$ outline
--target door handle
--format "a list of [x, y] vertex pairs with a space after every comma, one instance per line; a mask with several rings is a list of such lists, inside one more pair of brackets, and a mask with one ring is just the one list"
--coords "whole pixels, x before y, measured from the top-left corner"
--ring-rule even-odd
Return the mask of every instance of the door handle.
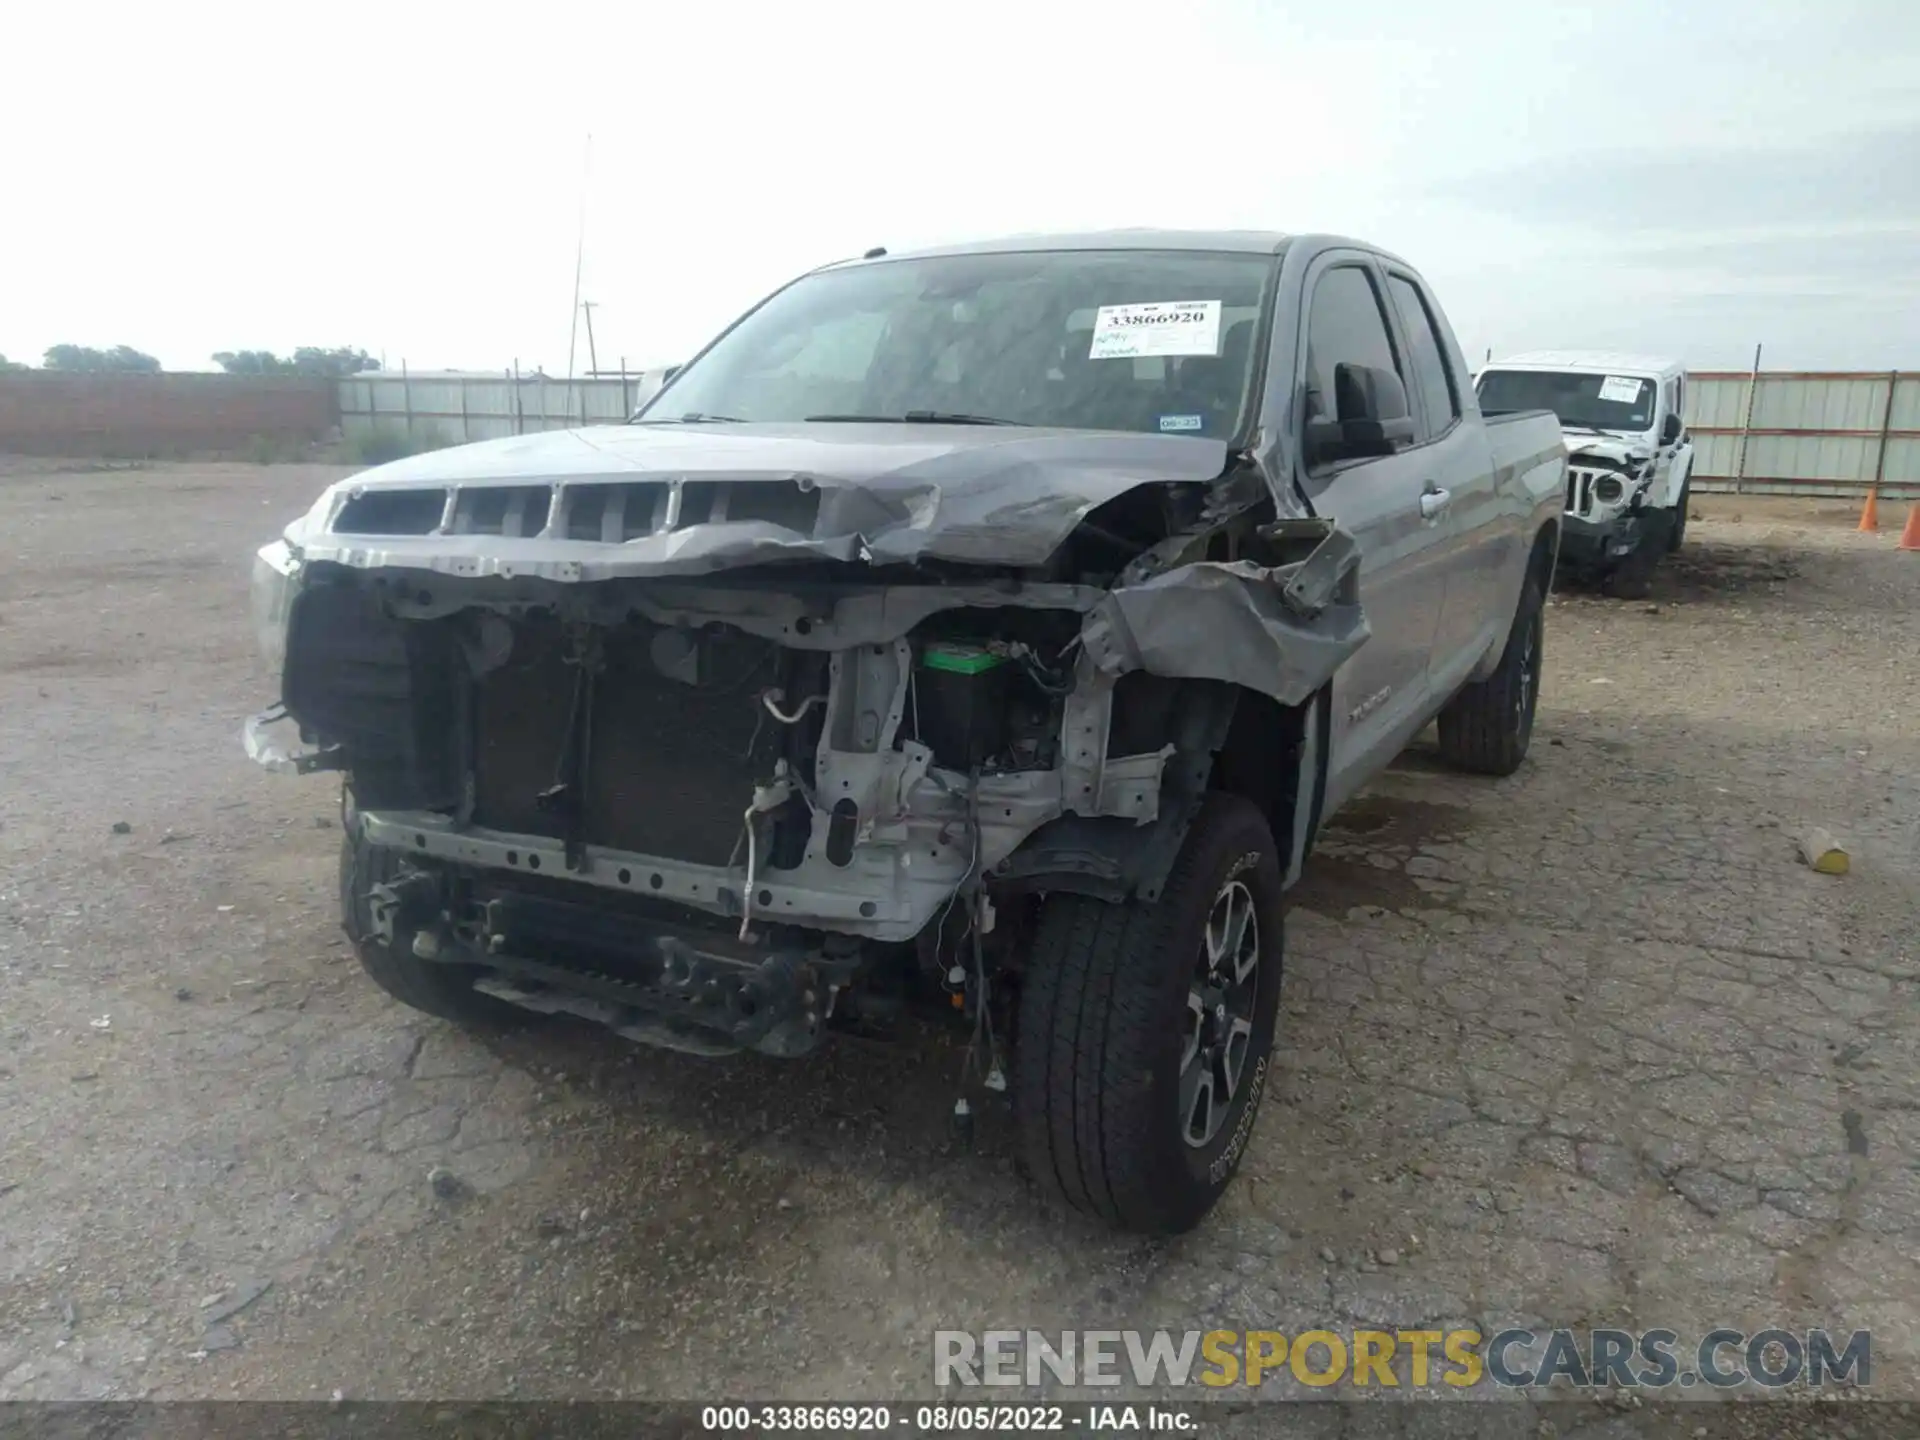
[[1450, 505], [1451, 495], [1448, 490], [1433, 488], [1422, 493], [1419, 502], [1419, 510], [1423, 519], [1434, 519], [1443, 515]]

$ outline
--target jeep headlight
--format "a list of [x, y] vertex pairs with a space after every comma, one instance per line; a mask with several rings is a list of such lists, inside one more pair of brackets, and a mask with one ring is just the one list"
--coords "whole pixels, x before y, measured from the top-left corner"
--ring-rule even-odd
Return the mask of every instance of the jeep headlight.
[[1593, 494], [1596, 500], [1608, 504], [1617, 503], [1624, 496], [1625, 488], [1622, 479], [1615, 475], [1603, 475], [1595, 480], [1593, 487]]

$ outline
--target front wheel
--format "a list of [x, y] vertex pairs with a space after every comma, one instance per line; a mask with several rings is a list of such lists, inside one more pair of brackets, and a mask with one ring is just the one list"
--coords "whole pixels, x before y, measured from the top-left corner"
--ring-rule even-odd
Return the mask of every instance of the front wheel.
[[1220, 1198], [1244, 1154], [1266, 1085], [1280, 990], [1283, 949], [1281, 864], [1269, 828], [1256, 807], [1239, 797], [1215, 794], [1205, 800], [1158, 900], [1111, 904], [1072, 894], [1053, 894], [1043, 903], [1023, 982], [1016, 1027], [1016, 1099], [1025, 1167], [1041, 1190], [1123, 1229], [1164, 1236], [1192, 1229]]
[[1602, 591], [1613, 599], [1645, 599], [1651, 594], [1653, 574], [1663, 556], [1671, 549], [1670, 534], [1676, 521], [1674, 511], [1654, 510], [1643, 513], [1640, 535], [1633, 550], [1621, 558], [1603, 580]]
[[1527, 755], [1537, 707], [1544, 636], [1544, 601], [1537, 578], [1527, 577], [1498, 668], [1487, 679], [1466, 685], [1438, 715], [1439, 745], [1443, 758], [1460, 769], [1502, 777], [1514, 773]]
[[1690, 512], [1690, 487], [1691, 479], [1690, 474], [1683, 482], [1676, 503], [1666, 542], [1667, 553], [1677, 552], [1683, 544]]

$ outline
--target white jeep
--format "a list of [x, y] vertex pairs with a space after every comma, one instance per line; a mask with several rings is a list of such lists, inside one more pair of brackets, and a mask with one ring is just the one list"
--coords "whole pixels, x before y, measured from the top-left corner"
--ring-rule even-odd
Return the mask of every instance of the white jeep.
[[1680, 548], [1686, 529], [1694, 449], [1683, 420], [1686, 378], [1683, 364], [1675, 359], [1591, 351], [1536, 351], [1518, 355], [1486, 367], [1475, 381], [1484, 414], [1549, 408], [1559, 416], [1570, 457], [1560, 567], [1599, 580], [1610, 594], [1631, 598], [1645, 595], [1659, 557]]

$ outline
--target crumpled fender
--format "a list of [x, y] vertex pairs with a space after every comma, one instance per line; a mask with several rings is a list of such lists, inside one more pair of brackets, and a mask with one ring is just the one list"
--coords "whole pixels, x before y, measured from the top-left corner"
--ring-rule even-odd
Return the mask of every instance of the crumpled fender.
[[1309, 552], [1300, 560], [1269, 567], [1250, 561], [1188, 563], [1112, 589], [1088, 614], [1080, 641], [1096, 671], [1111, 678], [1137, 669], [1172, 678], [1221, 681], [1263, 693], [1288, 706], [1304, 703], [1371, 634], [1353, 585], [1360, 554], [1351, 536], [1324, 520], [1288, 520], [1268, 529], [1268, 536]]

